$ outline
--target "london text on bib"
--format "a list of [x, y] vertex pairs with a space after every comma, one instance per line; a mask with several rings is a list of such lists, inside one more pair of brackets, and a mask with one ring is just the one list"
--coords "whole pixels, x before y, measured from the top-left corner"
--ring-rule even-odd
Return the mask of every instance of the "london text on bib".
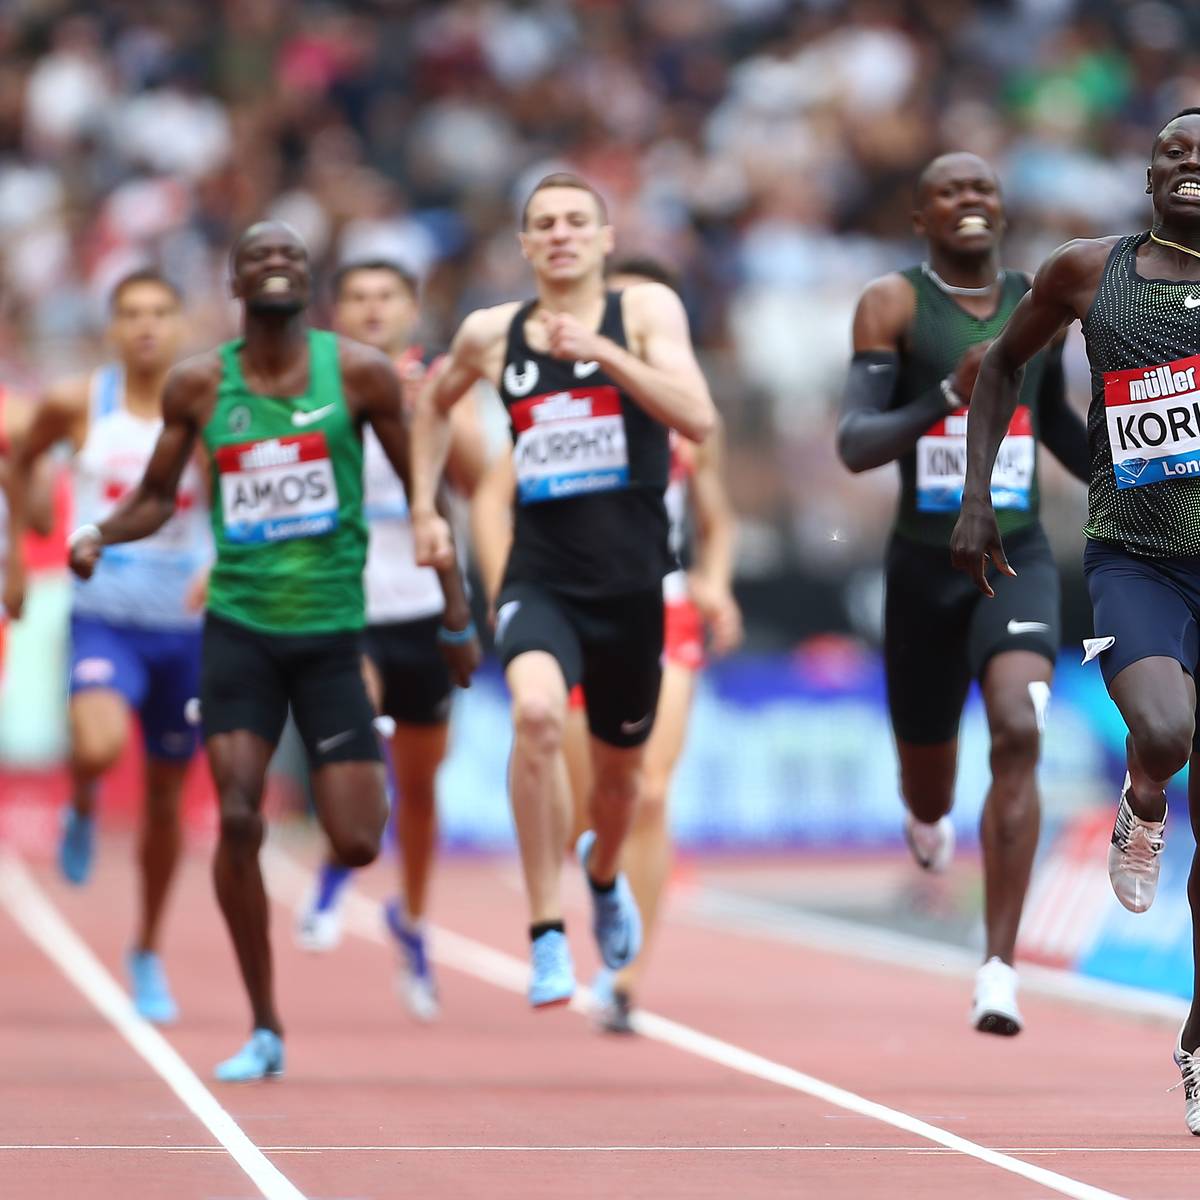
[[319, 536], [336, 530], [338, 522], [338, 494], [325, 436], [321, 431], [307, 434], [222, 447], [216, 450], [226, 537], [229, 541], [243, 543], [271, 542]]
[[1126, 489], [1200, 474], [1200, 354], [1167, 363], [1129, 370], [1111, 371], [1104, 374], [1105, 413], [1117, 488]]
[[[961, 505], [966, 469], [966, 437], [968, 413], [964, 410], [945, 417], [931, 427], [917, 442], [917, 509], [924, 512], [957, 512]], [[992, 504], [997, 509], [1029, 509], [1036, 459], [1036, 451], [1030, 409], [1022, 404], [1014, 412], [1007, 432], [998, 450], [991, 478]]]
[[619, 392], [614, 386], [602, 386], [590, 389], [580, 388], [531, 397], [510, 405], [510, 415], [516, 437], [514, 455], [519, 501], [525, 504], [583, 494], [620, 489], [628, 486], [629, 472], [625, 430]]

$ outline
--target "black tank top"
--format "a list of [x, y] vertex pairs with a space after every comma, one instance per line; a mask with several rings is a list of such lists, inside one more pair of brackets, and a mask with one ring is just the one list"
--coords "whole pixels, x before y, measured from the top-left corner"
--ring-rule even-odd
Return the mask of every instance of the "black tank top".
[[[525, 336], [525, 324], [537, 305], [536, 299], [521, 306], [511, 322], [499, 392], [508, 413], [513, 437], [517, 493], [513, 541], [505, 582], [532, 581], [579, 597], [620, 595], [659, 587], [671, 563], [668, 547], [668, 523], [664, 497], [669, 467], [668, 429], [638, 406], [595, 362], [567, 362], [530, 349]], [[626, 347], [620, 292], [608, 292], [599, 333]]]
[[1142, 278], [1136, 271], [1136, 252], [1149, 236], [1146, 232], [1122, 238], [1111, 250], [1095, 298], [1082, 324], [1091, 371], [1092, 397], [1088, 417], [1090, 464], [1088, 537], [1118, 544], [1131, 552], [1151, 556], [1200, 555], [1200, 311], [1200, 281], [1176, 281]]

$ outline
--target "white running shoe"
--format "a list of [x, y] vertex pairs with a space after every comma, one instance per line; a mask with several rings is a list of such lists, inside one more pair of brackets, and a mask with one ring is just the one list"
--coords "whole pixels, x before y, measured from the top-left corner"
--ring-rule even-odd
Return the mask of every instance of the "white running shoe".
[[322, 909], [317, 909], [318, 889], [315, 884], [298, 912], [294, 933], [295, 943], [302, 950], [314, 953], [323, 953], [331, 951], [339, 945], [342, 935], [342, 917], [340, 904], [335, 903]]
[[1184, 1087], [1186, 1124], [1193, 1135], [1200, 1136], [1200, 1057], [1194, 1052], [1187, 1052], [1182, 1049], [1182, 1041], [1183, 1027], [1181, 1026], [1173, 1056], [1182, 1076], [1181, 1081], [1169, 1090], [1173, 1091], [1180, 1086]]
[[1134, 913], [1144, 912], [1152, 905], [1158, 885], [1161, 854], [1164, 844], [1165, 812], [1163, 822], [1146, 822], [1135, 815], [1128, 801], [1131, 780], [1127, 772], [1122, 792], [1108, 854], [1108, 873], [1113, 890], [1123, 906]]
[[1023, 1021], [1017, 1003], [1018, 976], [1016, 970], [998, 957], [993, 956], [977, 970], [970, 1022], [977, 1031], [1005, 1036], [1015, 1036], [1023, 1029]]
[[904, 827], [905, 837], [914, 859], [924, 870], [934, 873], [944, 872], [952, 862], [955, 846], [955, 833], [949, 816], [944, 816], [932, 824], [920, 821], [906, 811]]

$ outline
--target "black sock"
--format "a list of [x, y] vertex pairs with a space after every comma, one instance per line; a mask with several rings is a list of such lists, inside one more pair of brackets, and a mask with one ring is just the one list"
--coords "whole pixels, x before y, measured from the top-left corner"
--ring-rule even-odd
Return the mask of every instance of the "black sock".
[[605, 895], [610, 894], [614, 891], [616, 883], [616, 877], [607, 883], [603, 884], [597, 882], [589, 872], [587, 876], [589, 885], [593, 892], [600, 895]]
[[553, 931], [560, 933], [565, 933], [565, 927], [564, 923], [561, 919], [534, 923], [529, 926], [530, 940], [535, 941], [544, 934]]

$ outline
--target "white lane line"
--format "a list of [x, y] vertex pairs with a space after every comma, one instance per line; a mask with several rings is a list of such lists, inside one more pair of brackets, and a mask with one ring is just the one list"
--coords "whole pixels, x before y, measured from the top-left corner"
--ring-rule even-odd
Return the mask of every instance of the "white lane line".
[[263, 1155], [165, 1038], [135, 1011], [130, 1000], [95, 955], [63, 917], [14, 854], [0, 849], [0, 901], [16, 924], [145, 1061], [224, 1148], [267, 1200], [305, 1200], [304, 1195]]
[[[706, 885], [678, 911], [679, 918], [692, 925], [710, 929], [718, 928], [850, 957], [955, 978], [972, 978], [979, 965], [980, 954], [967, 948], [910, 934], [877, 928], [851, 920], [804, 911], [764, 899], [748, 897]], [[1021, 962], [1020, 971], [1023, 990], [1128, 1015], [1132, 1013], [1160, 1018], [1177, 1026], [1189, 1011], [1188, 1001], [1144, 989], [1091, 978], [1063, 970]]]
[[[642, 1010], [634, 1015], [635, 1030], [643, 1036], [730, 1069], [812, 1097], [911, 1134], [1026, 1179], [1074, 1200], [1129, 1200], [1116, 1194], [1087, 1184], [976, 1143], [921, 1120], [677, 1022]], [[524, 995], [528, 976], [528, 963], [439, 926], [432, 930], [431, 948], [435, 961], [498, 987]], [[310, 874], [294, 858], [271, 844], [262, 850], [267, 888], [290, 905], [295, 907], [310, 885]], [[355, 891], [348, 892], [343, 909], [347, 928], [369, 940], [386, 943], [377, 906]], [[591, 998], [586, 989], [579, 989], [571, 1007], [586, 1012]]]
[[[885, 1153], [952, 1156], [960, 1153], [955, 1149], [939, 1146], [753, 1144], [737, 1145], [469, 1145], [449, 1144], [426, 1145], [271, 1145], [258, 1147], [265, 1153], [278, 1154], [301, 1153], [535, 1153], [557, 1154], [666, 1153], [730, 1154], [753, 1153]], [[73, 1143], [61, 1144], [0, 1145], [0, 1152], [64, 1151], [223, 1154], [223, 1147], [210, 1145], [91, 1145]], [[1191, 1146], [1161, 1147], [1009, 1147], [994, 1148], [1005, 1153], [1028, 1155], [1048, 1155], [1064, 1153], [1105, 1154], [1152, 1154], [1169, 1153], [1198, 1154], [1200, 1150]]]

